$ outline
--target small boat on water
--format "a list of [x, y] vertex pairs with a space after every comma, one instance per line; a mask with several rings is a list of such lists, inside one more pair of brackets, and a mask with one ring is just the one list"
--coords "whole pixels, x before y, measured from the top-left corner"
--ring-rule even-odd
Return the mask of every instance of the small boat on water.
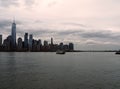
[[56, 54], [65, 54], [65, 51], [63, 50], [58, 50], [57, 49]]
[[120, 50], [115, 53], [115, 54], [119, 54], [120, 56]]

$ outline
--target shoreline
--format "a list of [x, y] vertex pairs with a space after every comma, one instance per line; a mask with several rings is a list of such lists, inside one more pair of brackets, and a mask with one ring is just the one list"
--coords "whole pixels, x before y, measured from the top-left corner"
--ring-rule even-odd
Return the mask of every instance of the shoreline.
[[[65, 51], [68, 52], [117, 52], [119, 50], [74, 50], [72, 51]], [[45, 53], [50, 52], [57, 52], [55, 51], [0, 51], [1, 52], [47, 52]]]

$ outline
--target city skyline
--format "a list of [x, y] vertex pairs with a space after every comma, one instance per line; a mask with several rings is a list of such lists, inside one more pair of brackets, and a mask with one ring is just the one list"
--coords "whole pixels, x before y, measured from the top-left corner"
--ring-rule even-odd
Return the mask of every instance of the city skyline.
[[34, 34], [36, 39], [40, 39], [38, 38], [41, 37], [41, 39], [49, 40], [50, 42], [49, 38], [50, 36], [54, 38], [56, 41], [60, 42], [62, 41], [66, 43], [73, 42], [75, 43], [75, 49], [120, 49], [120, 41], [119, 43], [120, 37], [120, 24], [119, 26], [120, 20], [119, 18], [120, 14], [119, 9], [120, 5], [120, 1], [116, 0], [105, 0], [107, 1], [101, 0], [51, 0], [5, 0], [0, 0], [0, 8], [1, 12], [0, 21], [0, 30], [4, 35], [4, 39], [9, 33], [10, 35], [10, 25], [12, 21], [13, 16], [14, 17], [16, 18], [18, 38], [20, 36], [24, 37], [23, 36], [24, 32], [29, 32], [30, 34]]
[[45, 40], [44, 39], [43, 43], [41, 39], [36, 40], [35, 38], [34, 40], [33, 34], [29, 34], [28, 32], [24, 33], [24, 40], [23, 38], [22, 40], [23, 37], [18, 37], [17, 41], [16, 39], [16, 35], [17, 37], [16, 32], [16, 25], [15, 20], [14, 20], [11, 27], [11, 34], [9, 34], [4, 40], [2, 37], [2, 33], [0, 36], [0, 51], [2, 52], [6, 51], [4, 52], [15, 52], [13, 51], [18, 52], [29, 52], [27, 51], [32, 52], [56, 52], [58, 50], [62, 50], [70, 52], [73, 52], [74, 50], [74, 44], [72, 42], [68, 44], [63, 44], [65, 43], [61, 42], [58, 44], [54, 43], [53, 38], [51, 38], [51, 42], [49, 44], [49, 42]]

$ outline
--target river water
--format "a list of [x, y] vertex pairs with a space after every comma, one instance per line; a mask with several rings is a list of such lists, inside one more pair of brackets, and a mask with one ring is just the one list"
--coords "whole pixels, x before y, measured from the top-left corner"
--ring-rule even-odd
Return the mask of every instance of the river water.
[[81, 53], [66, 53], [65, 55], [61, 55], [53, 53], [29, 52], [1, 52], [0, 55], [0, 89], [120, 89], [120, 55], [116, 55], [113, 53], [89, 53], [85, 53], [79, 52]]

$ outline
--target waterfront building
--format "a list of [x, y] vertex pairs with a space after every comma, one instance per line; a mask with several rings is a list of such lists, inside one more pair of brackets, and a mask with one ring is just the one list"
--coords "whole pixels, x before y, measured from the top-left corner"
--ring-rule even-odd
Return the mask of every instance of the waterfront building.
[[11, 35], [9, 36], [3, 41], [4, 51], [11, 51], [12, 40], [12, 36]]
[[44, 46], [42, 48], [43, 51], [48, 51], [49, 47], [48, 41], [44, 40]]
[[16, 48], [16, 26], [15, 19], [12, 24], [12, 29], [11, 33], [12, 41], [12, 48]]
[[63, 49], [66, 51], [70, 50], [69, 49], [69, 46], [66, 44], [67, 45], [63, 45]]
[[53, 45], [53, 38], [51, 38], [51, 45]]
[[18, 46], [18, 51], [22, 51], [23, 45], [22, 40], [23, 39], [19, 37], [18, 40], [18, 44], [17, 48]]
[[8, 45], [7, 41], [8, 43], [7, 39], [4, 39], [3, 44], [3, 45], [5, 49], [4, 50], [7, 48], [7, 43]]
[[7, 38], [9, 48], [11, 48], [12, 44], [12, 36], [10, 34]]
[[44, 46], [48, 46], [48, 41], [45, 40], [44, 42]]
[[24, 38], [24, 48], [27, 49], [28, 49], [28, 33], [25, 33]]
[[2, 46], [2, 35], [0, 35], [0, 46]]
[[39, 51], [41, 51], [42, 45], [41, 39], [39, 39], [37, 45], [38, 52]]
[[42, 45], [42, 42], [40, 38], [38, 41], [38, 45]]
[[55, 51], [53, 40], [53, 38], [51, 38], [51, 44], [49, 46], [49, 50], [51, 51]]
[[70, 51], [74, 50], [74, 44], [73, 43], [69, 43], [69, 50], [72, 50]]
[[31, 33], [29, 36], [29, 50], [32, 50], [33, 42], [33, 35]]
[[59, 45], [59, 49], [62, 50], [63, 48], [64, 43], [63, 45], [62, 41]]
[[37, 40], [33, 40], [33, 44], [32, 49], [33, 51], [37, 51]]

